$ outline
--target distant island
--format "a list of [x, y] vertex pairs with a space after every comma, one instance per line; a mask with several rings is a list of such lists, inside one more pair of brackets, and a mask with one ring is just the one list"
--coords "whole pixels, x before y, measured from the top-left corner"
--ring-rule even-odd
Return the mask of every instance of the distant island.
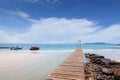
[[120, 46], [120, 44], [115, 44], [118, 46]]
[[92, 45], [90, 44], [97, 45], [115, 45], [111, 43], [105, 43], [99, 42], [95, 42], [93, 43], [83, 43], [86, 45]]

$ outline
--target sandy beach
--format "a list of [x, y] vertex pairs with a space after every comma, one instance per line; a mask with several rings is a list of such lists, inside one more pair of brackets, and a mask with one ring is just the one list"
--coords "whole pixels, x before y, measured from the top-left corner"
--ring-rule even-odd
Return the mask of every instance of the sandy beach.
[[38, 52], [11, 52], [5, 53], [5, 52], [0, 54], [0, 80], [44, 80], [45, 76], [46, 76], [58, 66], [59, 66], [59, 65], [64, 59], [71, 54], [71, 51], [40, 51]]
[[[2, 51], [0, 53], [0, 80], [44, 80], [45, 77], [50, 73], [56, 69], [61, 63], [62, 62], [74, 51], [72, 50], [52, 50], [44, 51], [46, 50], [42, 51], [43, 50], [39, 51], [12, 51], [8, 52]], [[94, 53], [103, 55], [107, 58], [114, 59], [112, 60], [120, 61], [120, 57], [119, 59], [120, 54], [120, 50], [104, 49], [106, 50], [83, 50], [84, 53], [90, 52], [88, 53]]]

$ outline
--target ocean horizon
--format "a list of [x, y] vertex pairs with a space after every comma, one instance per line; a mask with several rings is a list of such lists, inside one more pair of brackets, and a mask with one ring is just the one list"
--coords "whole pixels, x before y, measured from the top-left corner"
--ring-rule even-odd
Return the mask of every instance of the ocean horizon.
[[[22, 48], [22, 50], [29, 50], [31, 46], [35, 46], [40, 47], [40, 50], [73, 50], [77, 48], [77, 44], [0, 44], [0, 47], [15, 47], [17, 46]], [[93, 43], [89, 44], [85, 43], [87, 44], [81, 44], [81, 46], [80, 47], [84, 49], [120, 49], [120, 46], [118, 46], [114, 44], [106, 44], [98, 43], [94, 44], [96, 43], [91, 44]], [[0, 49], [1, 50], [3, 48]], [[7, 50], [6, 48], [5, 50]]]

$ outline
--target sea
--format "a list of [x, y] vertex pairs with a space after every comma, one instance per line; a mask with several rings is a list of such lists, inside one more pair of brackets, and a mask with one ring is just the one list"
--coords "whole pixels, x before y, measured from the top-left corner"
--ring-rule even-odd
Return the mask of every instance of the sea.
[[[16, 46], [24, 48], [21, 50], [30, 50], [28, 49], [32, 46], [35, 46], [40, 47], [40, 50], [72, 50], [76, 49], [78, 45], [76, 44], [0, 44], [0, 47], [16, 47]], [[93, 43], [95, 44], [83, 44], [80, 46], [84, 49], [120, 49], [120, 46], [118, 46], [114, 44], [109, 44], [95, 43], [97, 44]]]
[[[71, 53], [79, 46], [76, 44], [0, 44], [0, 76], [0, 80], [45, 80], [45, 78], [59, 66], [67, 57], [71, 55]], [[116, 61], [120, 61], [120, 46], [118, 46], [114, 44], [102, 44], [99, 43], [95, 44], [83, 44], [78, 47], [82, 47], [83, 51], [83, 54], [84, 54], [87, 53], [93, 53], [105, 56], [106, 58], [111, 59]], [[17, 47], [15, 46], [22, 47], [22, 50], [11, 50], [8, 48], [5, 49], [1, 48], [2, 47]], [[29, 50], [31, 46], [35, 46], [40, 47], [40, 50], [35, 51], [31, 51]], [[83, 55], [85, 63], [87, 61], [84, 55]]]

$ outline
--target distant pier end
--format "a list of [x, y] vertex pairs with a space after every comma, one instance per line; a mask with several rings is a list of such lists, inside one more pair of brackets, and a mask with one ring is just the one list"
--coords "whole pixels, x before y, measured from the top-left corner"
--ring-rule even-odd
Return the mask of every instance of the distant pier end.
[[46, 80], [85, 80], [84, 67], [83, 55], [82, 50], [81, 48], [77, 48], [63, 63], [53, 72], [47, 76]]

